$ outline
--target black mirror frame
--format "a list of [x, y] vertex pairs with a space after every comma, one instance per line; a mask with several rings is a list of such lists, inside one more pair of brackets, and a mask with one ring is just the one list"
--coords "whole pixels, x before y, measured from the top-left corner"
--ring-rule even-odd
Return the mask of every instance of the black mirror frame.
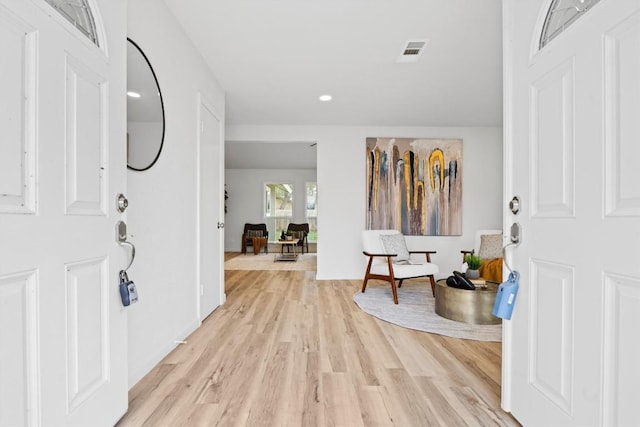
[[128, 160], [128, 155], [127, 158], [127, 168], [131, 170], [138, 171], [145, 171], [151, 168], [158, 160], [162, 151], [164, 143], [166, 123], [166, 117], [165, 112], [162, 92], [156, 75], [154, 69], [149, 60], [142, 49], [131, 38], [127, 37], [127, 41], [133, 45], [143, 57], [149, 67], [155, 81], [159, 96], [160, 100], [160, 104], [162, 113], [162, 136], [158, 151], [155, 157], [151, 163], [147, 166], [143, 168], [137, 168], [130, 166]]

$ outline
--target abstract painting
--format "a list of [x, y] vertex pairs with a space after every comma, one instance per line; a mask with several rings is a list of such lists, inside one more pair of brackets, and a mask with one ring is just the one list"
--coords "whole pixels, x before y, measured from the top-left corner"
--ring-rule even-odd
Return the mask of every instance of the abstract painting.
[[462, 234], [462, 139], [399, 138], [366, 138], [367, 174], [367, 208], [366, 229], [396, 229], [405, 235], [446, 236]]

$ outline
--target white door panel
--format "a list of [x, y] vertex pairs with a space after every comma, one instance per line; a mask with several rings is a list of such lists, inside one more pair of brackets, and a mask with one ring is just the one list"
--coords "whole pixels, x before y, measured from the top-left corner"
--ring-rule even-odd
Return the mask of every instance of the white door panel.
[[29, 408], [39, 408], [39, 387], [37, 373], [38, 342], [37, 337], [37, 301], [36, 294], [37, 272], [32, 270], [0, 277], [0, 339], [4, 348], [11, 349], [11, 351], [0, 351], [0, 366], [4, 367], [1, 372], [2, 380], [0, 384], [0, 425], [29, 425], [38, 423], [38, 414], [30, 413]]
[[124, 104], [126, 35], [120, 29], [125, 18], [126, 4], [122, 1], [95, 1], [114, 22], [105, 23], [105, 34], [113, 38], [100, 40], [109, 44], [106, 51], [90, 43], [42, 0], [16, 1], [0, 0], [0, 52], [2, 59], [0, 86], [0, 124], [9, 131], [2, 135], [0, 162], [0, 315], [0, 337], [16, 345], [0, 346], [0, 425], [113, 425], [127, 409], [127, 385], [126, 314], [121, 305], [118, 292], [118, 271], [125, 263], [125, 252], [115, 241], [114, 223], [120, 218], [115, 209], [115, 193], [125, 191], [125, 127]]
[[104, 78], [92, 70], [79, 59], [66, 55], [65, 59], [66, 77], [65, 110], [65, 156], [66, 172], [65, 176], [66, 186], [65, 196], [66, 200], [66, 213], [73, 215], [106, 215], [107, 180], [105, 176], [108, 142], [108, 116], [107, 107], [108, 85]]
[[640, 80], [638, 76], [640, 72], [640, 60], [638, 56], [638, 47], [640, 43], [640, 14], [636, 13], [629, 18], [606, 33], [604, 42], [605, 112], [605, 183], [606, 217], [625, 216], [636, 217], [640, 216], [640, 186], [635, 184], [640, 181], [640, 170], [637, 166], [637, 160], [640, 156], [640, 145], [635, 143], [640, 132], [640, 124], [637, 113], [640, 108]]
[[637, 367], [637, 361], [640, 356], [637, 341], [637, 326], [640, 321], [640, 279], [636, 277], [628, 277], [611, 274], [605, 274], [605, 332], [603, 368], [604, 372], [603, 385], [603, 424], [624, 426], [637, 424], [638, 419], [637, 396], [640, 379], [640, 371]]
[[637, 118], [640, 112], [640, 62], [637, 17], [640, 0], [602, 1], [577, 20], [543, 49], [532, 54], [530, 48], [540, 37], [540, 16], [544, 17], [549, 1], [531, 0], [524, 2], [504, 2], [509, 42], [506, 49], [507, 85], [505, 89], [507, 115], [512, 121], [506, 136], [506, 153], [510, 153], [512, 179], [506, 183], [508, 196], [519, 195], [525, 207], [518, 216], [509, 215], [508, 221], [521, 223], [523, 231], [522, 245], [511, 251], [511, 267], [521, 271], [520, 290], [505, 345], [507, 373], [505, 382], [511, 412], [525, 425], [634, 425], [640, 416], [626, 395], [640, 387], [640, 370], [630, 362], [640, 356], [639, 342], [627, 322], [638, 322], [640, 270], [631, 258], [638, 253], [634, 247], [640, 236], [638, 169], [640, 128]]
[[2, 155], [0, 159], [0, 213], [35, 213], [35, 176], [36, 98], [36, 57], [37, 36], [34, 28], [4, 8], [0, 8], [0, 39], [4, 41], [0, 46], [0, 58], [12, 58], [12, 60], [3, 60], [0, 70], [1, 80], [13, 82], [3, 88], [0, 104], [0, 127], [3, 131], [2, 142]]
[[571, 58], [543, 75], [531, 85], [530, 94], [531, 128], [530, 147], [531, 185], [531, 213], [534, 218], [553, 217], [565, 217], [570, 218], [574, 216], [574, 131], [574, 84], [575, 64]]

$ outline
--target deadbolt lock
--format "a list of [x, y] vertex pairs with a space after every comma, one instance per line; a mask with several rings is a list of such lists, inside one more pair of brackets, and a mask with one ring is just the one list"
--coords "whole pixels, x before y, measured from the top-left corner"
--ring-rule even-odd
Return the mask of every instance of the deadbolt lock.
[[514, 196], [509, 203], [509, 208], [514, 215], [516, 215], [520, 212], [521, 204], [520, 200], [518, 196]]
[[117, 195], [116, 200], [116, 205], [118, 212], [122, 213], [127, 209], [128, 205], [128, 199], [121, 193]]

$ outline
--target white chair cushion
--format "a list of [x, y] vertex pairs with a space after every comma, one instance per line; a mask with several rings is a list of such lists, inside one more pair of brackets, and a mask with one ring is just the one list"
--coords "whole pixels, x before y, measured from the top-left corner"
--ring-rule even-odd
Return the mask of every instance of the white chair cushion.
[[400, 233], [396, 230], [363, 230], [362, 233], [363, 250], [369, 253], [376, 254], [381, 254], [385, 253], [380, 240], [380, 235], [396, 234]]
[[502, 230], [496, 229], [478, 229], [480, 230], [476, 230], [474, 246], [473, 248], [476, 254], [478, 254], [480, 249], [481, 241], [481, 236], [486, 235], [493, 235], [498, 234], [502, 235]]
[[502, 234], [486, 234], [481, 236], [481, 241], [479, 249], [477, 255], [484, 260], [487, 259], [491, 259], [500, 258], [502, 255]]
[[[423, 264], [393, 264], [394, 276], [396, 279], [400, 279], [438, 274], [439, 270], [438, 266], [432, 263], [425, 263]], [[372, 264], [371, 273], [373, 274], [388, 275], [389, 273], [388, 265], [385, 261], [384, 263], [376, 263]]]
[[403, 235], [398, 233], [398, 234], [379, 235], [384, 252], [389, 254], [393, 253], [398, 254], [391, 260], [395, 263], [406, 261], [410, 259], [410, 255]]

